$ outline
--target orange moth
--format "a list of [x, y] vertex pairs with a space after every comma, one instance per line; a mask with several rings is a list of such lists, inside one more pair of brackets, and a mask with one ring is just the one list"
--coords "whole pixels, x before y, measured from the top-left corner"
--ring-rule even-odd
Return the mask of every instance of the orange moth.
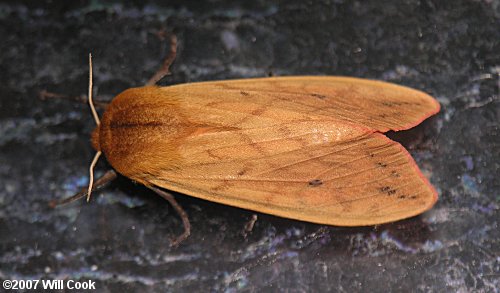
[[163, 188], [214, 202], [297, 220], [339, 226], [362, 226], [386, 223], [415, 216], [431, 208], [437, 200], [437, 193], [420, 171], [409, 153], [398, 143], [387, 138], [383, 132], [409, 129], [440, 110], [439, 103], [429, 95], [413, 89], [385, 82], [346, 77], [322, 76], [293, 76], [190, 83], [164, 87], [150, 86], [128, 89], [116, 96], [107, 107], [100, 122], [92, 134], [92, 147], [103, 153], [111, 166], [119, 173], [158, 192]]

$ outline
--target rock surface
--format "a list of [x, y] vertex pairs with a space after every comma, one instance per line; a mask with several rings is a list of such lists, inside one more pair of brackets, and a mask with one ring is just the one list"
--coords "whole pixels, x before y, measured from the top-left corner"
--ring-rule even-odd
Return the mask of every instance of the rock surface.
[[[94, 280], [100, 292], [218, 292], [222, 291], [353, 292], [416, 292], [497, 292], [500, 287], [500, 231], [499, 226], [500, 178], [500, 1], [341, 1], [173, 1], [167, 6], [160, 1], [123, 1], [58, 1], [25, 1], [0, 3], [0, 190], [0, 279], [53, 279]], [[436, 97], [442, 105], [441, 113], [405, 134], [393, 135], [406, 146], [439, 192], [440, 199], [432, 210], [419, 217], [377, 227], [345, 228], [322, 226], [260, 214], [252, 232], [243, 237], [242, 232], [253, 213], [176, 194], [177, 199], [190, 215], [193, 230], [191, 237], [175, 250], [169, 247], [169, 237], [182, 231], [182, 222], [167, 203], [147, 189], [122, 178], [94, 196], [88, 205], [82, 201], [52, 210], [47, 204], [51, 199], [67, 197], [87, 185], [87, 169], [93, 154], [89, 140], [94, 124], [87, 105], [59, 99], [39, 100], [38, 91], [45, 90], [73, 96], [85, 95], [87, 88], [87, 53], [93, 52], [95, 89], [100, 99], [108, 100], [126, 88], [142, 85], [157, 69], [168, 48], [164, 35], [172, 30], [179, 38], [179, 52], [170, 76], [159, 82], [164, 85], [195, 81], [275, 75], [345, 75], [385, 80], [421, 89]], [[101, 173], [109, 168], [103, 160], [96, 169]]]

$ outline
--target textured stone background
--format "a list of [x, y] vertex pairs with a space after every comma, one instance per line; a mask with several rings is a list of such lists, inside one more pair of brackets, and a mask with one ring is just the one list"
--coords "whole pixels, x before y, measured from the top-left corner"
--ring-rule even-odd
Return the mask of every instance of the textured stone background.
[[[500, 284], [500, 179], [500, 97], [500, 0], [415, 1], [179, 1], [123, 1], [57, 1], [4, 1], [0, 3], [0, 223], [0, 279], [90, 279], [96, 281], [99, 292], [214, 291], [286, 292], [371, 291], [499, 292]], [[169, 44], [160, 37], [162, 31], [174, 31], [179, 39], [179, 53], [172, 70], [174, 74], [160, 83], [171, 84], [193, 81], [274, 75], [311, 74], [346, 75], [386, 80], [421, 89], [435, 96], [443, 106], [441, 113], [405, 135], [399, 136], [439, 192], [440, 198], [435, 208], [421, 216], [393, 224], [362, 228], [338, 228], [311, 224], [260, 214], [253, 232], [245, 238], [241, 233], [252, 212], [176, 195], [191, 216], [193, 235], [177, 249], [169, 249], [169, 236], [182, 231], [181, 221], [166, 202], [146, 189], [121, 178], [95, 196], [89, 205], [82, 201], [54, 210], [47, 207], [48, 200], [69, 196], [87, 184], [87, 167], [94, 153], [89, 144], [89, 136], [94, 124], [87, 106], [65, 100], [39, 100], [36, 93], [44, 89], [75, 96], [85, 94], [87, 86], [87, 53], [92, 52], [94, 56], [96, 90], [102, 99], [109, 99], [126, 88], [141, 85], [152, 75], [165, 55]], [[104, 172], [108, 167], [102, 159], [97, 169]]]

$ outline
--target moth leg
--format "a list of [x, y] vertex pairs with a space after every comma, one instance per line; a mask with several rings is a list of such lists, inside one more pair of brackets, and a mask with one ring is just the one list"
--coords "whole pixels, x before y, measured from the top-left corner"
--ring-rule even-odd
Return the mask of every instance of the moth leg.
[[191, 227], [189, 219], [187, 214], [184, 210], [178, 203], [172, 195], [164, 191], [154, 187], [150, 186], [147, 187], [149, 188], [168, 201], [171, 205], [176, 211], [181, 218], [183, 223], [184, 228], [184, 232], [179, 236], [174, 239], [171, 244], [172, 247], [178, 246], [179, 244], [190, 236], [191, 231]]
[[154, 75], [147, 81], [146, 85], [148, 86], [152, 86], [154, 85], [165, 76], [170, 74], [170, 67], [174, 60], [175, 60], [177, 53], [177, 37], [173, 34], [169, 34], [170, 49], [169, 53], [165, 59], [164, 60], [162, 65]]
[[[53, 200], [49, 202], [49, 207], [54, 208], [58, 206], [70, 203], [79, 199], [83, 197], [87, 197], [87, 195], [88, 191], [86, 187], [85, 189], [70, 197], [63, 199], [59, 199]], [[117, 173], [113, 170], [109, 170], [103, 175], [95, 181], [93, 186], [92, 191], [98, 190], [99, 189], [117, 177]]]
[[[41, 90], [38, 94], [38, 95], [41, 100], [52, 99], [63, 99], [72, 101], [80, 103], [88, 103], [88, 98], [86, 95], [74, 96], [70, 96], [62, 94], [50, 92], [45, 90]], [[104, 109], [106, 108], [109, 103], [104, 101], [94, 100], [94, 104], [97, 108]]]

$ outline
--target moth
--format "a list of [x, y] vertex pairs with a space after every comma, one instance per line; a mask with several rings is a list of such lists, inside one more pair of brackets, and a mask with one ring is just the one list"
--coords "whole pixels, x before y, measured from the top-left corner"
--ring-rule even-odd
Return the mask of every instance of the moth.
[[[91, 138], [93, 148], [104, 155], [116, 172], [150, 188], [166, 198], [170, 195], [159, 188], [170, 190], [213, 202], [292, 219], [322, 224], [341, 226], [365, 226], [391, 222], [415, 216], [431, 208], [437, 200], [437, 193], [403, 146], [385, 136], [384, 132], [410, 129], [440, 110], [440, 105], [434, 98], [418, 90], [385, 82], [357, 78], [329, 76], [290, 76], [190, 83], [164, 87], [148, 86], [128, 89], [116, 96], [107, 107]], [[182, 209], [174, 202], [184, 221], [187, 237], [190, 223]]]

